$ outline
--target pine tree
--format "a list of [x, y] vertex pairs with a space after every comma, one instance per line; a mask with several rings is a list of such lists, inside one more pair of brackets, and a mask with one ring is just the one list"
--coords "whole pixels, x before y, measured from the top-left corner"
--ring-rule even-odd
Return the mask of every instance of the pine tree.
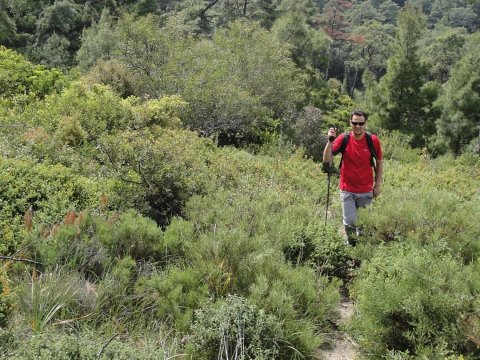
[[377, 114], [380, 126], [387, 129], [404, 131], [414, 135], [413, 141], [414, 145], [422, 145], [424, 134], [433, 132], [432, 120], [426, 115], [424, 107], [428, 106], [425, 98], [422, 94], [422, 87], [426, 80], [426, 69], [421, 63], [417, 52], [418, 48], [417, 44], [425, 27], [425, 19], [420, 10], [414, 8], [413, 5], [407, 4], [399, 17], [393, 53], [389, 59], [385, 76], [380, 79], [378, 96], [375, 100]]
[[469, 150], [478, 151], [475, 147], [477, 145], [480, 127], [478, 117], [480, 109], [480, 34], [476, 33], [470, 38], [467, 45], [467, 52], [463, 58], [458, 62], [452, 71], [451, 76], [445, 86], [445, 92], [440, 98], [438, 102], [442, 109], [442, 114], [437, 123], [437, 132], [435, 144], [435, 149], [440, 152], [450, 151], [457, 155], [464, 151]]

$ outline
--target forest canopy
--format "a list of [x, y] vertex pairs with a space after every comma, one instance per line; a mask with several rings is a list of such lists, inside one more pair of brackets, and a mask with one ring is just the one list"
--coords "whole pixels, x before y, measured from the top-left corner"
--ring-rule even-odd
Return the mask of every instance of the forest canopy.
[[308, 155], [318, 158], [315, 150], [306, 141], [300, 124], [305, 108], [318, 108], [322, 119], [311, 119], [326, 125], [341, 125], [344, 116], [354, 106], [371, 113], [371, 129], [397, 130], [410, 136], [412, 146], [425, 148], [434, 156], [448, 152], [458, 155], [466, 151], [478, 151], [479, 125], [475, 116], [479, 109], [478, 70], [477, 32], [480, 25], [480, 4], [476, 1], [461, 0], [361, 1], [264, 0], [259, 2], [216, 0], [177, 1], [110, 1], [100, 2], [64, 0], [31, 2], [3, 0], [0, 5], [0, 43], [33, 63], [55, 71], [86, 76], [92, 81], [108, 85], [123, 97], [134, 95], [142, 99], [178, 95], [189, 104], [184, 119], [185, 126], [208, 136], [217, 136], [221, 144], [247, 145], [268, 142], [271, 134], [281, 134], [307, 149]]

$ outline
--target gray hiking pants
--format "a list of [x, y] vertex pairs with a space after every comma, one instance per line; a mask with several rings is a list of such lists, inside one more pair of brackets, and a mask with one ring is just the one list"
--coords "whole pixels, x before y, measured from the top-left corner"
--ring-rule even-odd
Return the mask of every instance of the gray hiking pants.
[[373, 196], [373, 192], [363, 193], [353, 193], [341, 190], [340, 191], [340, 196], [342, 204], [343, 222], [348, 238], [349, 234], [356, 231], [355, 223], [357, 219], [357, 208], [364, 207], [368, 205], [372, 202]]

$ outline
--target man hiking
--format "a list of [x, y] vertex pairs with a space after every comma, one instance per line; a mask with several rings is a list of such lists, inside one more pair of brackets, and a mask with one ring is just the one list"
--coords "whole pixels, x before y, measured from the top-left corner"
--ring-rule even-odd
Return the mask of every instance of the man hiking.
[[[342, 205], [343, 219], [348, 244], [354, 246], [360, 231], [355, 224], [357, 217], [357, 208], [369, 205], [375, 197], [380, 195], [383, 172], [382, 157], [382, 150], [380, 141], [376, 135], [371, 134], [366, 131], [366, 124], [368, 116], [365, 112], [356, 110], [350, 116], [351, 131], [340, 135], [336, 137], [336, 129], [331, 127], [328, 131], [328, 140], [323, 153], [323, 160], [330, 168], [334, 155], [341, 153], [342, 157], [340, 164], [340, 177], [339, 186]], [[372, 166], [375, 170], [375, 178], [373, 174]]]

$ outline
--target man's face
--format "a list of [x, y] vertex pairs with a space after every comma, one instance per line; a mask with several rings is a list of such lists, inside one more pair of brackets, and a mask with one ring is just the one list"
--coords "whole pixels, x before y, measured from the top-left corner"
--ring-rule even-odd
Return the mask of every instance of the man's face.
[[353, 115], [352, 119], [351, 120], [351, 124], [352, 130], [355, 135], [360, 136], [365, 132], [365, 119], [363, 115]]

